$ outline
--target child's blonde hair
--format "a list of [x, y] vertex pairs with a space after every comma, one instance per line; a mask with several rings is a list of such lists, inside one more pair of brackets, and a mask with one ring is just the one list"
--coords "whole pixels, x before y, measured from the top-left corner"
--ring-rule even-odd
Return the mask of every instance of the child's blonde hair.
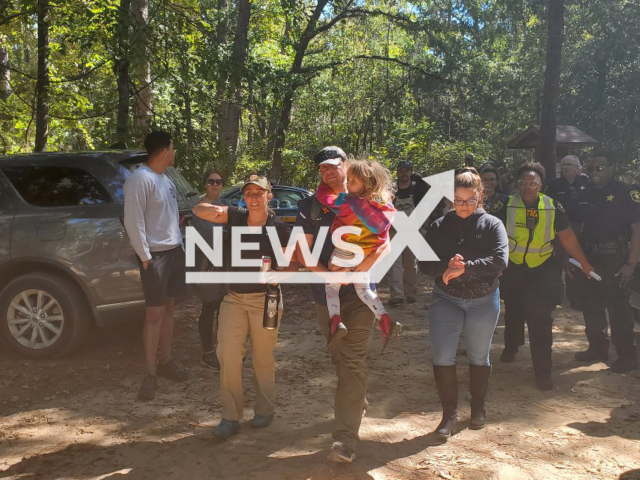
[[391, 174], [389, 170], [377, 161], [371, 160], [363, 160], [349, 159], [347, 162], [347, 177], [357, 177], [364, 185], [364, 190], [357, 196], [361, 198], [371, 198], [378, 202], [387, 203], [391, 203], [393, 199], [393, 184]]

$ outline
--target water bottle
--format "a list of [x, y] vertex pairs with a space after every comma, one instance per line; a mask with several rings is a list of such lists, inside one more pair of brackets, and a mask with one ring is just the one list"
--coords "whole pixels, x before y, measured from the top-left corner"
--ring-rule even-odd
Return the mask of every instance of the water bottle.
[[263, 328], [270, 330], [276, 329], [278, 325], [278, 315], [280, 304], [280, 298], [281, 298], [279, 286], [273, 286], [267, 283], [266, 288], [265, 301], [263, 317]]

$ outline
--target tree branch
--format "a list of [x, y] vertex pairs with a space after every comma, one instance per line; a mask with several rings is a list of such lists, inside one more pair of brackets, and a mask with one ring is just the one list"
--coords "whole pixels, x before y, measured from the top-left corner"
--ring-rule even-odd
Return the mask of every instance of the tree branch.
[[36, 9], [35, 8], [31, 8], [23, 11], [8, 15], [8, 16], [0, 18], [0, 25], [4, 25], [19, 17], [35, 13]]
[[381, 61], [395, 63], [413, 71], [420, 73], [433, 79], [442, 82], [449, 83], [449, 81], [439, 76], [429, 72], [420, 67], [399, 59], [397, 58], [374, 55], [359, 55], [339, 61], [332, 62], [325, 64], [311, 66], [299, 69], [296, 73], [308, 75], [314, 75], [321, 71], [328, 69], [359, 59]]

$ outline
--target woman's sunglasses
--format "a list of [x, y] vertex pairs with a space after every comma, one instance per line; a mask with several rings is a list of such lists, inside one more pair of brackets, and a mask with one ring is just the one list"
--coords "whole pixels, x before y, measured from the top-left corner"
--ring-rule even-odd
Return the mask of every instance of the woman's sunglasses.
[[220, 179], [207, 179], [206, 184], [210, 186], [217, 185], [222, 185], [224, 184], [224, 180]]

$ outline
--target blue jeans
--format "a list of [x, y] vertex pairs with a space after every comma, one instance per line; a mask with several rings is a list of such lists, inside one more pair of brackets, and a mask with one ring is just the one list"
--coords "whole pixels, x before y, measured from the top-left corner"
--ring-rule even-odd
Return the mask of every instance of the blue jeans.
[[469, 362], [474, 365], [481, 366], [490, 366], [489, 354], [493, 335], [498, 321], [500, 309], [499, 293], [498, 289], [487, 296], [475, 299], [462, 299], [445, 294], [440, 288], [434, 285], [433, 294], [433, 299], [429, 312], [431, 342], [434, 353], [434, 366], [453, 366], [456, 362], [456, 355], [460, 334], [464, 331], [465, 345]]

